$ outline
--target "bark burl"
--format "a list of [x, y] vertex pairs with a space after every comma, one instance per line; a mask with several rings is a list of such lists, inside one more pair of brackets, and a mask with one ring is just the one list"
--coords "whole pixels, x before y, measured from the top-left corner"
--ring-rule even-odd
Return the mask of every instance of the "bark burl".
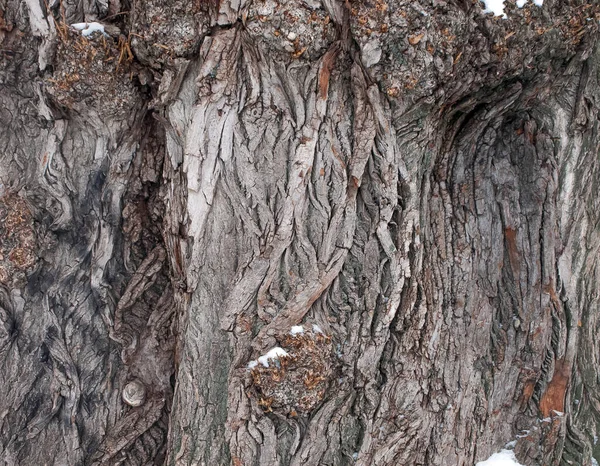
[[[505, 0], [506, 19], [486, 12], [480, 0], [68, 0], [0, 0], [0, 403], [0, 463], [8, 465], [424, 465], [472, 466], [512, 442], [518, 461], [527, 466], [571, 465], [590, 466], [600, 459], [600, 314], [600, 127], [600, 5], [582, 0], [545, 0], [542, 6]], [[99, 22], [83, 32], [71, 24]]]

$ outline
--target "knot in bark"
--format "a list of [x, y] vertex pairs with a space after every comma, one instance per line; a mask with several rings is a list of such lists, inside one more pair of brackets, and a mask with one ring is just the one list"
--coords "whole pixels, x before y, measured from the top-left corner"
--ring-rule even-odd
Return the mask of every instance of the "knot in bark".
[[145, 387], [139, 380], [134, 380], [125, 385], [122, 394], [122, 398], [124, 402], [130, 406], [134, 407], [138, 407], [142, 405], [145, 401], [146, 397], [146, 391]]

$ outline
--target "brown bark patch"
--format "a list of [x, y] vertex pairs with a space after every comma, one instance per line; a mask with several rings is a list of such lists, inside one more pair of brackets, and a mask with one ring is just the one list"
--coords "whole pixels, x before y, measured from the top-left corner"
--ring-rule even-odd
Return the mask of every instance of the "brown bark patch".
[[556, 363], [556, 367], [554, 375], [545, 392], [540, 402], [540, 410], [544, 418], [551, 415], [552, 411], [564, 412], [564, 405], [565, 396], [569, 380], [569, 368], [564, 360], [558, 360]]
[[560, 307], [560, 301], [553, 285], [549, 284], [544, 286], [544, 290], [550, 297], [552, 302], [557, 309], [561, 308]]
[[331, 73], [337, 54], [337, 49], [333, 49], [326, 53], [323, 59], [323, 62], [319, 74], [319, 85], [320, 95], [321, 99], [325, 100], [327, 98], [329, 86], [329, 82]]
[[520, 262], [519, 255], [516, 242], [516, 237], [517, 231], [511, 228], [506, 228], [504, 232], [505, 236], [506, 244], [511, 266], [513, 273], [518, 274], [520, 269]]

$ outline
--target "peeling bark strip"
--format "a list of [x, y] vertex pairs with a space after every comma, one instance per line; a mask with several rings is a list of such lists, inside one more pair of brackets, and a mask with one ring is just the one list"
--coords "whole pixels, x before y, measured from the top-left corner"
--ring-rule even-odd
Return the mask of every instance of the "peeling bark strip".
[[[345, 0], [95, 1], [55, 2], [0, 0], [0, 362], [4, 383], [0, 385], [0, 463], [10, 465], [474, 465], [516, 439], [515, 452], [522, 465], [591, 465], [600, 460], [599, 314], [600, 180], [598, 107], [600, 100], [599, 5], [581, 0], [545, 0], [542, 7], [505, 0], [506, 20], [484, 12], [482, 1]], [[99, 22], [105, 30], [85, 36], [69, 24]]]

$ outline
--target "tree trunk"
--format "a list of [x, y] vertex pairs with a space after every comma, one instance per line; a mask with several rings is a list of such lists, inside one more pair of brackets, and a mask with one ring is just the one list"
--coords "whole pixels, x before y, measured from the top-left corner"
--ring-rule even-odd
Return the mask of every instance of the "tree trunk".
[[[522, 465], [591, 465], [600, 459], [600, 344], [598, 340], [600, 289], [599, 5], [581, 0], [546, 0], [542, 7], [506, 0], [506, 19], [486, 12], [480, 0], [195, 0], [95, 0], [59, 2], [0, 0], [0, 361], [4, 383], [0, 387], [0, 457], [6, 465], [473, 465], [510, 444]], [[106, 31], [77, 30], [69, 24], [100, 21]], [[278, 346], [286, 355], [257, 359]]]

